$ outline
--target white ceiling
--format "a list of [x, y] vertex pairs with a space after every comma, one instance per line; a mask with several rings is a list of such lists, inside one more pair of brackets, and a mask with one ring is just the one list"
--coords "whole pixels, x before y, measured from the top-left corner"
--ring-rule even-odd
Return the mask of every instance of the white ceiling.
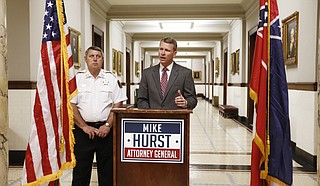
[[[258, 0], [159, 0], [92, 0], [101, 8], [104, 4], [108, 7], [106, 11], [108, 16], [111, 21], [120, 21], [123, 26], [124, 32], [132, 36], [134, 41], [139, 41], [141, 46], [152, 52], [153, 48], [157, 48], [159, 44], [159, 39], [165, 36], [171, 36], [177, 39], [179, 48], [183, 47], [185, 49], [192, 48], [193, 52], [197, 48], [213, 48], [217, 40], [221, 41], [224, 35], [230, 31], [233, 21], [241, 19], [245, 17], [245, 12], [249, 9], [258, 4]], [[168, 23], [170, 26], [166, 27]]]
[[171, 0], [108, 0], [108, 2], [112, 5], [147, 5], [166, 4], [239, 4], [243, 2], [241, 1], [247, 1], [245, 0], [195, 0]]
[[222, 20], [215, 19], [201, 20], [160, 20], [154, 19], [156, 20], [132, 21], [121, 21], [124, 25], [123, 30], [128, 33], [146, 33], [150, 32], [161, 33], [170, 33], [174, 32], [179, 33], [224, 33], [229, 31], [232, 20], [228, 19]]
[[[224, 34], [226, 34], [230, 30], [231, 26], [232, 20], [144, 20], [146, 21], [140, 20], [142, 21], [120, 21], [124, 24], [123, 29], [124, 32], [132, 35], [135, 40], [140, 40], [140, 45], [144, 48], [149, 48], [158, 47], [159, 43], [159, 39], [166, 35], [175, 37], [178, 41], [179, 48], [202, 48], [200, 47], [209, 48], [213, 48], [217, 37], [220, 41]], [[170, 27], [164, 27], [168, 23]], [[151, 39], [145, 36], [150, 35]], [[200, 38], [201, 35], [204, 38]], [[158, 38], [155, 40], [152, 38]]]

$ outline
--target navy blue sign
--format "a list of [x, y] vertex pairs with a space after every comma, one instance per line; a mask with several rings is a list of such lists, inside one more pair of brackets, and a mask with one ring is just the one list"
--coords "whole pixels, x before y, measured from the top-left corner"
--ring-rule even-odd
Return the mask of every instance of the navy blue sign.
[[150, 162], [173, 163], [183, 163], [183, 151], [184, 141], [183, 137], [184, 129], [184, 121], [180, 119], [131, 119], [123, 118], [121, 124], [122, 124], [121, 131], [121, 136], [122, 140], [121, 147], [121, 161], [126, 162]]

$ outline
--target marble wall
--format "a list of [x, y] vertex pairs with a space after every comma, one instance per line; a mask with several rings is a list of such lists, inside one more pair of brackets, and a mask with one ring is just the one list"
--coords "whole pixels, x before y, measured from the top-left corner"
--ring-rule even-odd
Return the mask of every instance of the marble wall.
[[7, 33], [6, 28], [7, 30], [6, 21], [6, 0], [0, 0], [0, 185], [7, 185], [8, 181], [8, 175], [7, 177], [8, 167], [8, 145], [7, 141], [8, 119], [8, 78], [7, 74], [8, 70], [7, 57]]
[[318, 68], [317, 69], [318, 73], [318, 80], [317, 78], [318, 84], [318, 124], [316, 128], [317, 132], [316, 140], [317, 146], [317, 159], [318, 163], [317, 167], [318, 179], [318, 185], [320, 185], [320, 150], [320, 115], [320, 95], [320, 75], [319, 77], [320, 71], [320, 17], [319, 19], [320, 13], [320, 3], [318, 3], [318, 38], [318, 48], [317, 52]]

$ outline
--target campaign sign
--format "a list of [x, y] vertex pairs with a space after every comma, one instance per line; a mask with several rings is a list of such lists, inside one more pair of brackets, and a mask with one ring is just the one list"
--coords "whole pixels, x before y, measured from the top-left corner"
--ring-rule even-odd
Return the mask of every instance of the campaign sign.
[[183, 163], [184, 131], [184, 120], [180, 119], [135, 119], [123, 118], [121, 122], [121, 142], [121, 162], [144, 162], [167, 163]]

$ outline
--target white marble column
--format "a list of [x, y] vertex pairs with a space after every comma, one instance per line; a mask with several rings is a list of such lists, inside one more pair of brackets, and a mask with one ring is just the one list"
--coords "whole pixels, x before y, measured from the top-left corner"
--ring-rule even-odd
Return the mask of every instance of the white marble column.
[[8, 130], [8, 79], [7, 48], [7, 36], [6, 13], [6, 0], [0, 0], [0, 185], [8, 185], [8, 145], [7, 141], [8, 137], [7, 138]]
[[[316, 128], [317, 131], [316, 132], [317, 136], [316, 134], [317, 153], [317, 169], [318, 185], [320, 185], [320, 74], [319, 76], [320, 72], [320, 19], [318, 19], [318, 36], [317, 41], [318, 39], [317, 59], [317, 72], [318, 76], [317, 80], [318, 90], [318, 124]], [[320, 3], [318, 3], [318, 18], [320, 14]]]

